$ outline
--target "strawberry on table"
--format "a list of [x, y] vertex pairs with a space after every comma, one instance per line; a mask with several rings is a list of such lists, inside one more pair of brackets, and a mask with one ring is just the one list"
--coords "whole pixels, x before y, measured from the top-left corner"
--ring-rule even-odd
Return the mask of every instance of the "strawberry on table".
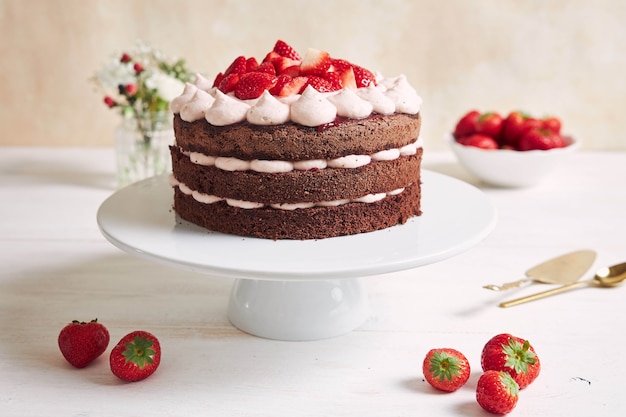
[[513, 336], [507, 333], [503, 333], [495, 336], [487, 342], [483, 349], [481, 356], [481, 363], [482, 369], [486, 371], [490, 370], [503, 371], [511, 375], [511, 376], [522, 390], [536, 379], [540, 371], [540, 361], [534, 349], [527, 340]]
[[479, 405], [488, 412], [496, 414], [506, 414], [512, 411], [515, 407], [518, 401], [519, 390], [518, 385], [512, 377], [508, 373], [501, 371], [489, 370], [482, 374], [477, 382], [476, 399]]
[[123, 337], [112, 350], [110, 356], [110, 365], [112, 373], [122, 380], [132, 382], [141, 380], [146, 378], [154, 373], [160, 364], [161, 350], [159, 340], [152, 334], [145, 331], [138, 330], [130, 333]]
[[476, 133], [476, 123], [480, 115], [480, 112], [476, 110], [471, 110], [463, 116], [461, 118], [457, 123], [454, 130], [453, 134], [456, 139]]
[[427, 382], [435, 388], [443, 391], [450, 392], [456, 391], [468, 381], [470, 374], [470, 365], [466, 357], [460, 352], [454, 349], [448, 348], [431, 349], [427, 354], [423, 362], [422, 368], [424, 376]]
[[75, 320], [65, 326], [60, 332], [58, 338], [58, 345], [64, 358], [73, 366], [77, 368], [82, 368], [86, 366], [102, 354], [108, 346], [110, 338], [109, 333], [105, 326], [95, 320], [88, 322], [82, 322]]

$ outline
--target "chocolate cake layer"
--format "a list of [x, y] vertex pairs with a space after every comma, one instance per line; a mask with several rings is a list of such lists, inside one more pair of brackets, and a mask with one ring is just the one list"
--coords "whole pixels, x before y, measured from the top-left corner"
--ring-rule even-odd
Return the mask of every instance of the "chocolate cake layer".
[[257, 126], [245, 122], [227, 126], [214, 126], [201, 119], [192, 123], [183, 121], [177, 113], [174, 117], [174, 128], [177, 145], [186, 151], [198, 152], [212, 156], [232, 157], [246, 160], [261, 159], [296, 161], [314, 159], [331, 159], [354, 154], [363, 154], [368, 155], [382, 150], [398, 148], [414, 142], [418, 138], [421, 125], [420, 114], [412, 115], [400, 113], [386, 116], [375, 114], [363, 119], [337, 118], [334, 123], [317, 127], [307, 127], [290, 122], [274, 126]]
[[337, 168], [327, 168], [319, 170], [297, 171], [277, 174], [248, 171], [229, 172], [212, 166], [203, 166], [194, 163], [176, 147], [171, 147], [174, 177], [193, 190], [220, 197], [269, 204], [329, 201], [343, 199], [354, 199], [370, 194], [388, 192], [419, 181], [422, 149], [418, 149], [415, 155], [401, 157], [391, 161], [377, 161], [355, 169]]
[[404, 223], [411, 217], [421, 214], [420, 207], [421, 184], [418, 182], [406, 188], [401, 194], [387, 197], [375, 203], [351, 203], [335, 207], [316, 207], [289, 211], [269, 208], [255, 209], [244, 209], [230, 206], [224, 201], [211, 204], [200, 203], [190, 195], [185, 194], [175, 187], [174, 208], [180, 218], [214, 231], [231, 234], [271, 239], [295, 239], [299, 240], [312, 239], [319, 239], [374, 231]]

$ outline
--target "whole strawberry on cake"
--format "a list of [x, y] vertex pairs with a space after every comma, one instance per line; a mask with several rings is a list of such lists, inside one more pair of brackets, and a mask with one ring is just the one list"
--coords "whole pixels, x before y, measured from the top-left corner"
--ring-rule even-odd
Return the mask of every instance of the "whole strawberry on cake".
[[411, 217], [420, 215], [422, 142], [419, 135], [421, 123], [420, 108], [422, 100], [404, 76], [385, 78], [346, 60], [332, 57], [328, 52], [310, 49], [302, 56], [280, 39], [263, 59], [240, 56], [211, 82], [199, 74], [171, 104], [176, 142], [171, 148], [173, 171], [169, 181], [174, 189], [174, 210], [180, 218], [213, 231], [244, 236], [272, 239], [319, 239], [369, 232], [403, 224]]

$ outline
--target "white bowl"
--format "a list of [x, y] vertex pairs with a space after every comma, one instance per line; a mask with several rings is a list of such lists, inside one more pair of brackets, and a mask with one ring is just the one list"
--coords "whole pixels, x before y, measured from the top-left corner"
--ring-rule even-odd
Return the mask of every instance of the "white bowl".
[[447, 134], [445, 139], [462, 166], [474, 176], [488, 184], [501, 187], [525, 187], [535, 185], [548, 175], [561, 160], [573, 151], [580, 147], [580, 141], [570, 137], [566, 137], [567, 147], [547, 150], [518, 151], [514, 150], [487, 150], [471, 146], [460, 145], [451, 134]]

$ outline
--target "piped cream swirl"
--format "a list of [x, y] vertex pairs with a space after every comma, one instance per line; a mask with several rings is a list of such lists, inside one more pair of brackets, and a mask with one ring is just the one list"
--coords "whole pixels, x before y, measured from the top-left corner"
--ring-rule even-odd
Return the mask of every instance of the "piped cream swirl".
[[[327, 93], [320, 93], [309, 85], [302, 94], [296, 94], [284, 97], [274, 97], [266, 90], [260, 98], [252, 100], [239, 100], [231, 93], [225, 94], [214, 87], [209, 87], [210, 82], [198, 73], [193, 84], [187, 83], [182, 94], [173, 100], [170, 107], [173, 113], [181, 113], [182, 108], [191, 101], [197, 100], [196, 91], [201, 90], [214, 98], [207, 110], [202, 115], [197, 102], [193, 111], [185, 112], [185, 120], [190, 122], [204, 118], [212, 125], [223, 126], [234, 124], [246, 120], [251, 124], [260, 125], [282, 124], [290, 121], [306, 126], [313, 127], [332, 122], [338, 115], [357, 119], [367, 117], [373, 112], [385, 115], [396, 113], [416, 114], [420, 111], [422, 100], [403, 74], [392, 78], [377, 77], [377, 84], [355, 90], [349, 89]], [[205, 97], [203, 103], [208, 103]]]

